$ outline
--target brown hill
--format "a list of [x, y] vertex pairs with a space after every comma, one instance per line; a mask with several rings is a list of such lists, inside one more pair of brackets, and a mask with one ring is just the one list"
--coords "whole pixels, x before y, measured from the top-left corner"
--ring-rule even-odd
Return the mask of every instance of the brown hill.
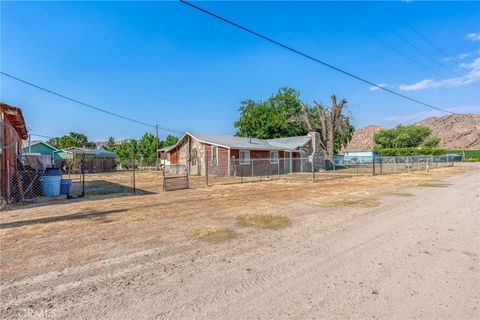
[[384, 128], [385, 127], [374, 125], [370, 125], [356, 130], [352, 139], [349, 143], [345, 149], [341, 150], [341, 154], [346, 151], [359, 151], [372, 150], [374, 145], [373, 141], [373, 137], [375, 133]]
[[[480, 115], [476, 114], [457, 114], [441, 117], [431, 117], [414, 124], [427, 126], [432, 129], [432, 134], [440, 139], [439, 147], [447, 149], [480, 149]], [[373, 146], [373, 135], [383, 127], [375, 125], [370, 125], [363, 128], [356, 130], [352, 139], [346, 148], [340, 152], [349, 151], [355, 151], [372, 150]]]
[[457, 114], [453, 115], [440, 117], [431, 117], [417, 123], [415, 124], [424, 125], [432, 129], [432, 134], [440, 139], [439, 147], [447, 149], [480, 149], [480, 115], [476, 114]]

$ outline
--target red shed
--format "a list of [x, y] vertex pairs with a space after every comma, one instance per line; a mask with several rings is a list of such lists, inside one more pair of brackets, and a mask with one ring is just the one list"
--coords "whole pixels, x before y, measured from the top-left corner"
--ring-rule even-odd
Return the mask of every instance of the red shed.
[[0, 143], [1, 147], [0, 152], [0, 184], [1, 188], [0, 193], [0, 197], [3, 201], [7, 201], [11, 200], [11, 196], [13, 185], [16, 181], [14, 178], [17, 170], [19, 170], [16, 160], [21, 153], [22, 147], [22, 139], [27, 139], [28, 135], [23, 115], [21, 109], [16, 107], [11, 106], [4, 103], [0, 103]]

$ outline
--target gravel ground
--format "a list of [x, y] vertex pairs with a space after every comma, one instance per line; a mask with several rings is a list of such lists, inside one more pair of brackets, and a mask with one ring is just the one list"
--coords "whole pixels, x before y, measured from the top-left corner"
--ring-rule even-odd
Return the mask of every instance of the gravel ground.
[[[1, 214], [2, 260], [0, 314], [2, 318], [139, 319], [341, 319], [480, 319], [480, 273], [478, 256], [480, 252], [480, 166], [473, 165], [466, 168], [448, 168], [425, 174], [419, 173], [377, 177], [359, 177], [315, 184], [259, 184], [219, 187], [175, 193], [142, 196], [142, 206], [134, 196], [115, 201], [101, 200], [20, 209]], [[288, 216], [292, 222], [290, 227], [279, 230], [244, 228], [235, 225], [235, 216], [254, 211]], [[208, 226], [228, 227], [236, 232], [237, 238], [215, 244], [191, 240], [188, 235], [195, 229]]]

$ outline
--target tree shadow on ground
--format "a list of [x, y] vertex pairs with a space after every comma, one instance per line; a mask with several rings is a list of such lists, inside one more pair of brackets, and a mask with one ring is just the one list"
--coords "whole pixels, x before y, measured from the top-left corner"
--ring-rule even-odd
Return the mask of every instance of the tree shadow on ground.
[[37, 218], [38, 219], [23, 220], [11, 222], [4, 223], [0, 224], [0, 229], [4, 229], [15, 228], [26, 226], [41, 224], [45, 224], [59, 222], [76, 220], [96, 218], [101, 217], [112, 214], [119, 213], [127, 211], [127, 209], [112, 209], [114, 210], [98, 211], [90, 211], [77, 213], [73, 214], [49, 217]]
[[[85, 186], [83, 187], [82, 182], [78, 181], [73, 182], [70, 192], [70, 198], [65, 195], [54, 197], [36, 197], [32, 199], [27, 199], [23, 202], [17, 202], [1, 210], [10, 211], [18, 209], [58, 205], [70, 203], [75, 201], [88, 200], [101, 200], [105, 199], [143, 195], [147, 195], [156, 194], [156, 192], [149, 191], [142, 189], [135, 188], [123, 183], [117, 183], [105, 180], [94, 180], [92, 181], [85, 181]], [[82, 191], [84, 190], [84, 195], [82, 198]]]

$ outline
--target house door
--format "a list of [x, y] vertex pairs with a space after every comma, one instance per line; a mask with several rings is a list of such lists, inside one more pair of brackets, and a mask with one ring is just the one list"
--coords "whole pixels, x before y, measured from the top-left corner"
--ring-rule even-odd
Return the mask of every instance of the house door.
[[170, 163], [173, 164], [178, 164], [178, 155], [177, 150], [173, 150], [172, 152], [171, 150], [170, 157]]
[[290, 173], [291, 171], [291, 152], [285, 152], [284, 166], [284, 172], [286, 173]]

